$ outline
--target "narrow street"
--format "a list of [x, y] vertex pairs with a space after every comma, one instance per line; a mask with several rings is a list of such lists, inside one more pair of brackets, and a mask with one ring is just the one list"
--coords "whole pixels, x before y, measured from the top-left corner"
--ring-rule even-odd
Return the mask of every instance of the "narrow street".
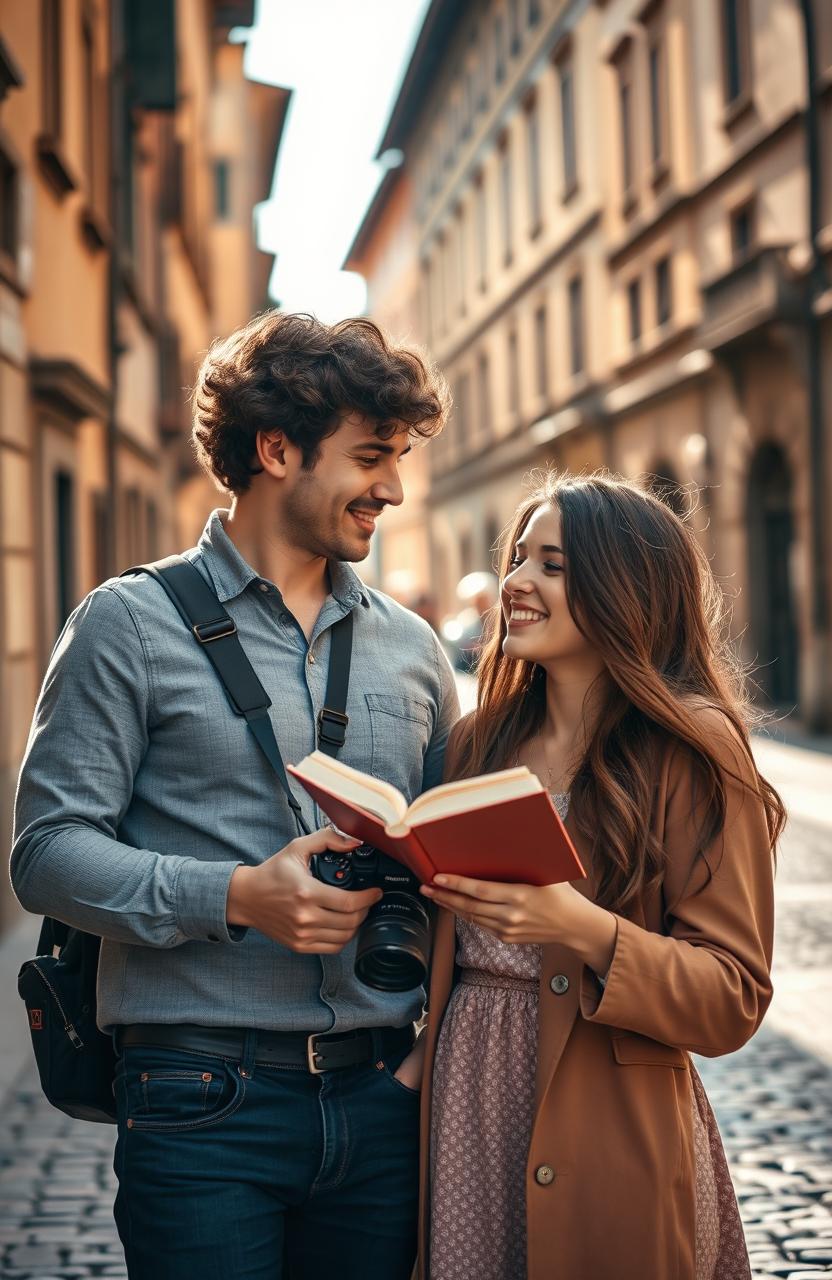
[[[697, 1061], [721, 1125], [742, 1210], [756, 1280], [785, 1277], [800, 1280], [832, 1273], [832, 938], [828, 924], [832, 899], [832, 818], [827, 799], [832, 790], [832, 757], [761, 740], [756, 747], [762, 768], [782, 791], [792, 814], [780, 855], [774, 1001], [763, 1028], [749, 1045], [729, 1058]], [[113, 1129], [69, 1120], [43, 1102], [33, 1080], [24, 1015], [13, 988], [17, 964], [31, 949], [35, 931], [27, 926], [0, 948], [3, 989], [0, 1011], [5, 1036], [0, 1062], [6, 1092], [0, 1120], [0, 1275], [9, 1280], [81, 1280], [86, 1277], [126, 1276], [111, 1214], [114, 1180], [111, 1168]], [[463, 699], [470, 706], [471, 688], [463, 681]]]

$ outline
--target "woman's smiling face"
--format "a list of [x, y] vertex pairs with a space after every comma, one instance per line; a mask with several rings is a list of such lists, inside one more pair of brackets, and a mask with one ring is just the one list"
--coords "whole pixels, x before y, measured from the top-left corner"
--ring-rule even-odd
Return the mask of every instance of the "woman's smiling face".
[[587, 656], [595, 650], [576, 625], [567, 605], [565, 583], [566, 566], [562, 543], [560, 514], [556, 507], [544, 503], [532, 514], [520, 538], [512, 549], [512, 559], [508, 574], [502, 583], [501, 602], [507, 628], [502, 650], [507, 657], [545, 664], [550, 661]]

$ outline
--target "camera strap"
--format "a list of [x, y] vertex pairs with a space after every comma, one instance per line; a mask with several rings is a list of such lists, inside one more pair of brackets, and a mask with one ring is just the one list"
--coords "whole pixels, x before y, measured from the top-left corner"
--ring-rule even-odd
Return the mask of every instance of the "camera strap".
[[[281, 784], [300, 832], [310, 834], [299, 804], [291, 789], [269, 714], [272, 702], [258, 678], [241, 644], [234, 621], [224, 608], [210, 584], [190, 561], [178, 554], [151, 563], [133, 567], [123, 572], [122, 577], [144, 572], [160, 584], [212, 664], [224, 688], [233, 711], [244, 718], [259, 747]], [[352, 649], [353, 615], [352, 611], [333, 626], [326, 693], [323, 707], [317, 719], [317, 748], [334, 757], [344, 744], [348, 720], [345, 710], [348, 692]]]

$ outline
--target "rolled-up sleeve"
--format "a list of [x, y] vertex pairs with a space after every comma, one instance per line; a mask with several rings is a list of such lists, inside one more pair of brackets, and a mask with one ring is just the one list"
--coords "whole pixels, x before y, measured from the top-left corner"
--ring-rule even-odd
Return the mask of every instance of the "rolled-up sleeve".
[[69, 618], [54, 650], [36, 709], [17, 792], [11, 866], [12, 885], [23, 907], [116, 941], [169, 949], [190, 940], [237, 941], [245, 931], [228, 929], [225, 916], [228, 885], [238, 861], [212, 862], [129, 846], [118, 839], [118, 830], [132, 798], [134, 780], [148, 746], [148, 725], [153, 714], [152, 691], [142, 640], [127, 604], [115, 590], [105, 585], [89, 595]]
[[625, 1029], [708, 1057], [731, 1052], [742, 1046], [758, 1028], [773, 995], [770, 976], [773, 939], [773, 865], [763, 804], [754, 791], [755, 777], [746, 753], [724, 717], [714, 712], [708, 719], [726, 790], [726, 811], [723, 829], [706, 849], [696, 847], [700, 815], [694, 811], [691, 757], [678, 753], [668, 794], [665, 828], [665, 849], [668, 861], [664, 887], [667, 934], [654, 933], [619, 915], [614, 955], [603, 990], [587, 969], [582, 986], [581, 1011], [586, 1020]]

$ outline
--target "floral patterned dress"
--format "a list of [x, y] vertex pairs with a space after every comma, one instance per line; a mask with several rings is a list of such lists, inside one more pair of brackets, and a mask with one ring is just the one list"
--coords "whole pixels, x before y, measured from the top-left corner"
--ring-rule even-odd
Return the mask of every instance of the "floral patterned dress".
[[[534, 1115], [538, 1006], [541, 948], [534, 944], [506, 944], [478, 926], [457, 919], [457, 961], [462, 971], [447, 1008], [436, 1052], [432, 1102], [430, 1280], [526, 1280], [526, 1162]], [[751, 1274], [741, 1223], [719, 1132], [700, 1079], [691, 1064], [693, 1129], [696, 1152], [696, 1280], [750, 1280]], [[566, 819], [569, 794], [552, 796], [561, 818]]]

